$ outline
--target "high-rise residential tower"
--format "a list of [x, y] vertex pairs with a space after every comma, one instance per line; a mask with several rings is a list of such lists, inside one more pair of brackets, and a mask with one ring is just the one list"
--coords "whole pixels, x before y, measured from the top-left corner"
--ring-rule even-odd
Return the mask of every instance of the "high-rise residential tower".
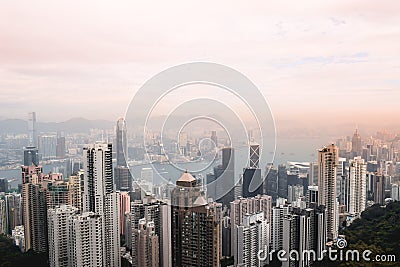
[[68, 223], [69, 217], [78, 214], [79, 210], [72, 206], [66, 205], [62, 205], [55, 208], [48, 209], [48, 229], [49, 251], [49, 261], [50, 267], [69, 267], [71, 263], [68, 256], [68, 246], [73, 244], [69, 244], [72, 240], [69, 239], [69, 233], [70, 227]]
[[337, 169], [338, 161], [338, 156], [339, 152], [338, 147], [332, 144], [319, 150], [318, 153], [318, 205], [325, 205], [325, 215], [327, 234], [327, 240], [336, 240], [338, 233], [338, 203], [336, 195], [337, 191], [336, 184]]
[[172, 193], [172, 264], [178, 266], [219, 266], [222, 253], [222, 245], [221, 241], [222, 237], [221, 225], [222, 215], [222, 205], [214, 202], [208, 204], [202, 193], [196, 179], [188, 173], [184, 173], [177, 181], [177, 186]]
[[250, 214], [263, 213], [264, 217], [266, 223], [270, 223], [272, 214], [272, 197], [265, 195], [260, 195], [250, 198], [243, 198], [237, 199], [230, 203], [230, 213], [231, 235], [231, 256], [235, 255], [235, 246], [236, 248], [235, 240], [237, 240], [237, 234], [236, 227], [242, 225], [244, 219], [246, 214]]
[[102, 227], [101, 229], [104, 240], [102, 246], [105, 266], [120, 266], [120, 260], [119, 250], [120, 242], [120, 202], [119, 193], [115, 192], [114, 188], [112, 168], [112, 144], [95, 144], [87, 146], [83, 149], [84, 153], [84, 177], [83, 200], [83, 212], [92, 212], [100, 216]]
[[263, 212], [252, 214], [245, 214], [242, 221], [239, 225], [235, 225], [235, 238], [234, 242], [235, 246], [234, 250], [235, 252], [234, 256], [235, 266], [254, 267], [260, 266], [264, 266], [265, 262], [260, 260], [258, 256], [258, 251], [264, 250], [267, 254], [269, 249], [270, 235], [270, 225], [265, 219]]
[[9, 194], [6, 194], [5, 197], [6, 210], [7, 224], [7, 232], [10, 236], [12, 234], [12, 230], [17, 226], [19, 226], [23, 224], [22, 217], [22, 198], [21, 194], [13, 193]]
[[42, 187], [43, 178], [42, 167], [31, 165], [31, 166], [22, 166], [22, 183], [23, 213], [25, 250], [27, 251], [31, 249], [36, 252], [47, 252], [47, 247], [48, 243], [47, 238], [47, 214], [46, 197], [45, 192]]
[[349, 188], [350, 186], [349, 195], [349, 199], [350, 199], [349, 203], [348, 212], [353, 215], [358, 216], [365, 210], [366, 206], [366, 165], [363, 159], [359, 156], [350, 161], [349, 172]]
[[87, 146], [83, 150], [84, 177], [83, 200], [83, 207], [84, 211], [89, 211], [101, 214], [104, 212], [104, 207], [105, 195], [113, 192], [113, 184], [112, 161], [112, 144], [95, 144]]
[[155, 232], [155, 226], [153, 221], [148, 221], [144, 218], [139, 220], [138, 225], [138, 229], [134, 229], [132, 235], [135, 240], [136, 238], [135, 247], [132, 247], [136, 254], [132, 266], [149, 267], [159, 267], [159, 237]]
[[79, 171], [76, 175], [70, 176], [68, 183], [68, 192], [69, 196], [68, 197], [69, 205], [73, 206], [78, 209], [81, 213], [83, 210], [83, 206], [82, 197], [84, 181], [84, 173], [83, 171]]
[[103, 225], [102, 220], [103, 216], [93, 212], [85, 212], [82, 214], [68, 217], [68, 237], [69, 241], [67, 250], [68, 250], [69, 266], [76, 267], [84, 266], [99, 267], [108, 266], [105, 261], [104, 249], [103, 249], [105, 241], [104, 238]]
[[171, 248], [171, 206], [161, 201], [157, 201], [151, 197], [146, 197], [145, 199], [132, 202], [131, 203], [129, 218], [129, 231], [131, 235], [126, 234], [127, 244], [132, 248], [131, 252], [134, 265], [139, 261], [139, 255], [137, 241], [138, 241], [134, 234], [139, 228], [139, 220], [144, 219], [148, 222], [154, 222], [154, 234], [158, 237], [159, 257], [159, 267], [172, 267]]

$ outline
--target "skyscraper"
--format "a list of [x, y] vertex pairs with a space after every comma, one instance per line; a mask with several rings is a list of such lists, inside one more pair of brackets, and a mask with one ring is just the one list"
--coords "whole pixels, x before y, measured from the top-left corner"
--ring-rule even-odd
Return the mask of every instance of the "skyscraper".
[[127, 166], [127, 163], [125, 155], [127, 155], [128, 151], [127, 142], [127, 132], [126, 123], [124, 119], [125, 118], [119, 118], [117, 122], [116, 129], [116, 150], [117, 162], [117, 166]]
[[358, 129], [356, 129], [352, 138], [352, 150], [351, 150], [354, 156], [361, 156], [362, 149], [361, 138], [358, 132]]
[[385, 205], [385, 193], [386, 181], [385, 176], [381, 174], [376, 173], [374, 174], [373, 175], [373, 188], [374, 202], [377, 204]]
[[[282, 267], [293, 266], [305, 267], [312, 266], [312, 262], [322, 257], [325, 246], [325, 239], [326, 241], [325, 232], [324, 213], [324, 209], [321, 205], [320, 207], [315, 206], [312, 208], [303, 209], [299, 208], [293, 208], [287, 215], [283, 216], [282, 239], [283, 251], [290, 251], [294, 250], [304, 257], [300, 257], [299, 261], [289, 259], [289, 261], [283, 262]], [[312, 252], [309, 259], [305, 253], [305, 251]]]
[[259, 259], [258, 254], [259, 250], [266, 250], [268, 251], [270, 239], [270, 225], [265, 219], [263, 212], [252, 214], [247, 214], [243, 217], [243, 221], [239, 225], [235, 225], [235, 238], [234, 242], [235, 246], [234, 251], [235, 251], [234, 258], [235, 262], [235, 266], [255, 267], [260, 266], [264, 266], [265, 263]]
[[66, 150], [66, 145], [65, 138], [64, 136], [61, 136], [57, 137], [56, 153], [56, 157], [61, 159], [65, 158]]
[[23, 213], [22, 215], [22, 198], [21, 194], [14, 193], [10, 193], [5, 195], [6, 212], [7, 220], [7, 233], [11, 235], [12, 234], [12, 230], [17, 226], [22, 225], [23, 221], [22, 220]]
[[303, 197], [303, 186], [299, 185], [288, 185], [288, 202], [291, 203], [298, 200], [301, 197]]
[[55, 207], [68, 204], [69, 200], [69, 192], [68, 183], [64, 181], [60, 180], [56, 181], [52, 181], [46, 184], [47, 188], [45, 192], [46, 199], [47, 209], [54, 209]]
[[312, 204], [318, 204], [318, 186], [309, 186], [308, 188], [306, 200], [307, 202], [307, 207], [308, 207]]
[[119, 250], [120, 242], [120, 213], [119, 194], [114, 191], [113, 175], [112, 170], [112, 144], [95, 144], [87, 146], [83, 149], [84, 153], [83, 159], [84, 163], [84, 178], [83, 201], [83, 208], [84, 212], [92, 212], [100, 216], [102, 226], [101, 231], [101, 235], [104, 239], [101, 247], [103, 251], [104, 261], [104, 266], [120, 266], [120, 260]]
[[128, 192], [121, 192], [119, 193], [120, 197], [120, 223], [121, 235], [125, 235], [126, 233], [126, 228], [125, 230], [126, 225], [125, 220], [125, 215], [126, 213], [130, 213], [130, 196]]
[[225, 206], [229, 207], [229, 203], [234, 200], [235, 196], [235, 179], [234, 156], [234, 149], [230, 147], [222, 148], [222, 164], [214, 167], [214, 174], [207, 174], [207, 197], [211, 198], [216, 201], [223, 204]]
[[40, 135], [38, 139], [38, 145], [39, 153], [42, 159], [45, 160], [55, 159], [56, 158], [57, 146], [57, 136], [55, 135]]
[[105, 266], [110, 266], [119, 267], [121, 259], [120, 258], [120, 236], [121, 232], [120, 225], [120, 198], [118, 192], [112, 192], [105, 195], [104, 217], [104, 242], [105, 248], [104, 252], [105, 256]]
[[159, 251], [158, 253], [159, 257], [159, 266], [164, 267], [172, 267], [171, 248], [171, 207], [165, 203], [160, 201], [157, 201], [151, 197], [146, 197], [145, 199], [131, 202], [131, 210], [129, 216], [131, 236], [127, 236], [128, 241], [126, 242], [132, 249], [132, 262], [139, 262], [139, 256], [138, 251], [134, 248], [138, 248], [137, 241], [138, 241], [134, 236], [135, 231], [139, 229], [139, 220], [144, 219], [148, 222], [154, 222], [154, 233], [159, 239], [158, 243]]
[[104, 198], [106, 194], [113, 192], [112, 158], [112, 144], [95, 144], [87, 146], [83, 150], [84, 177], [83, 206], [84, 211], [90, 211], [103, 214], [104, 203], [105, 199]]
[[29, 165], [31, 166], [22, 166], [22, 183], [23, 213], [25, 249], [27, 251], [31, 249], [36, 252], [47, 252], [47, 208], [45, 191], [42, 185], [44, 177], [41, 166]]
[[318, 184], [318, 163], [314, 162], [310, 162], [309, 173], [308, 171], [309, 185], [312, 186], [317, 186]]
[[132, 247], [132, 250], [135, 251], [135, 256], [132, 263], [132, 266], [149, 267], [159, 267], [159, 236], [155, 233], [155, 229], [154, 222], [145, 220], [147, 219], [145, 218], [139, 220], [138, 225], [138, 229], [134, 229], [132, 235], [134, 240], [136, 238], [135, 247]]
[[353, 158], [355, 159], [350, 161], [349, 172], [349, 188], [350, 186], [349, 195], [350, 200], [349, 203], [348, 212], [353, 215], [358, 216], [365, 210], [366, 206], [366, 165], [363, 160], [360, 156]]
[[280, 197], [287, 198], [288, 192], [288, 186], [287, 188], [288, 182], [288, 178], [286, 166], [284, 164], [280, 164], [278, 167], [278, 196]]
[[130, 172], [129, 167], [125, 166], [116, 166], [114, 169], [115, 175], [114, 173], [115, 179], [115, 181], [116, 189], [120, 191], [128, 192], [132, 190], [132, 177]]
[[289, 206], [287, 205], [278, 205], [280, 206], [273, 207], [272, 210], [272, 223], [271, 230], [272, 228], [271, 239], [271, 249], [278, 251], [283, 249], [283, 221], [285, 217], [289, 214]]
[[45, 194], [40, 183], [29, 182], [22, 185], [23, 205], [23, 219], [24, 223], [25, 243], [25, 248], [27, 252], [30, 248], [31, 249], [36, 252], [47, 252], [48, 239], [47, 232], [47, 210]]
[[221, 240], [222, 234], [221, 230], [222, 210], [222, 205], [218, 203], [207, 203], [204, 197], [204, 193], [201, 191], [196, 179], [188, 173], [184, 173], [177, 181], [177, 186], [172, 193], [172, 264], [178, 266], [219, 266], [222, 253], [222, 245]]
[[37, 147], [37, 138], [36, 119], [36, 112], [32, 112], [28, 113], [28, 122], [29, 140], [29, 144], [30, 146]]
[[336, 194], [337, 190], [336, 186], [336, 182], [338, 159], [338, 153], [339, 155], [338, 147], [332, 144], [319, 150], [318, 153], [318, 165], [319, 163], [318, 172], [318, 205], [325, 205], [325, 210], [326, 216], [325, 216], [327, 232], [327, 236], [328, 240], [336, 240], [338, 233], [338, 204]]
[[263, 185], [261, 175], [261, 170], [257, 168], [245, 168], [244, 170], [243, 177], [242, 192], [242, 196], [246, 198], [250, 197], [254, 197], [263, 193]]
[[7, 192], [8, 190], [8, 182], [7, 178], [0, 178], [0, 192]]
[[23, 165], [25, 166], [29, 166], [33, 164], [33, 165], [38, 166], [39, 164], [39, 155], [38, 150], [36, 147], [32, 146], [29, 146], [24, 149], [24, 160]]
[[79, 210], [81, 213], [83, 210], [83, 204], [82, 199], [84, 180], [84, 173], [83, 171], [79, 171], [76, 175], [70, 176], [68, 183], [68, 195], [69, 205], [73, 206]]
[[266, 170], [267, 174], [265, 180], [264, 187], [264, 191], [267, 195], [271, 196], [273, 200], [277, 200], [276, 199], [278, 196], [278, 172], [276, 168], [271, 164], [269, 165], [267, 165]]
[[68, 217], [78, 214], [79, 210], [77, 208], [67, 205], [62, 205], [55, 208], [48, 209], [48, 229], [49, 251], [49, 263], [51, 267], [68, 267], [72, 265], [69, 260], [68, 253], [68, 247], [70, 242], [69, 235], [70, 226], [68, 224]]
[[104, 217], [94, 212], [85, 212], [82, 214], [68, 217], [68, 237], [69, 241], [67, 251], [68, 249], [69, 266], [76, 267], [84, 266], [99, 267], [107, 266], [105, 262], [104, 248], [104, 236], [102, 218]]
[[212, 141], [213, 142], [212, 147], [211, 149], [215, 149], [218, 148], [218, 141], [217, 132], [215, 131], [211, 131], [211, 138], [210, 138]]
[[114, 170], [114, 176], [115, 180], [116, 190], [122, 191], [126, 191], [130, 192], [132, 189], [132, 176], [130, 172], [129, 168], [127, 164], [128, 146], [127, 139], [127, 132], [126, 123], [124, 118], [119, 118], [117, 122], [116, 129], [116, 140], [115, 138], [116, 144], [116, 166]]
[[263, 194], [263, 183], [261, 175], [261, 171], [259, 168], [260, 150], [260, 146], [257, 144], [252, 142], [249, 146], [250, 151], [249, 158], [249, 166], [243, 170], [242, 183], [242, 196], [246, 198], [249, 197], [254, 197], [260, 194]]
[[4, 199], [0, 198], [0, 235], [6, 235], [7, 233], [7, 218], [6, 203]]
[[259, 168], [260, 152], [260, 148], [259, 144], [253, 143], [251, 143], [250, 146], [250, 163], [249, 167], [251, 168], [255, 168], [255, 169]]
[[243, 198], [237, 199], [230, 203], [230, 212], [231, 234], [231, 256], [235, 255], [235, 248], [236, 244], [235, 243], [237, 239], [237, 234], [236, 227], [242, 224], [246, 214], [250, 214], [263, 213], [264, 217], [266, 223], [270, 223], [272, 214], [272, 197], [265, 195], [260, 195], [250, 198]]
[[[316, 204], [310, 204], [310, 207], [306, 208], [301, 208], [295, 207], [289, 204], [281, 204], [273, 208], [272, 223], [272, 236], [271, 249], [275, 251], [275, 252], [280, 250], [289, 251], [296, 250], [299, 254], [301, 258], [297, 261], [289, 260], [282, 263], [282, 266], [301, 266], [303, 267], [312, 266], [311, 262], [314, 256], [319, 259], [323, 256], [326, 245], [325, 211], [324, 207]], [[303, 254], [304, 251], [312, 251], [311, 258], [309, 261], [306, 254]], [[301, 255], [305, 255], [304, 259]]]

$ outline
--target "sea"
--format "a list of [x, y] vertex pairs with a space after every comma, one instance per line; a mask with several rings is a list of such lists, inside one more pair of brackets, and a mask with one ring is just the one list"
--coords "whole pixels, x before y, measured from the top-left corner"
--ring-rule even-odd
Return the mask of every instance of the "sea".
[[[276, 166], [280, 164], [285, 164], [292, 161], [301, 162], [308, 162], [315, 161], [317, 156], [317, 149], [327, 145], [330, 140], [322, 138], [292, 138], [288, 139], [278, 139], [277, 142], [275, 155], [273, 159], [273, 164]], [[154, 183], [156, 183], [168, 181], [174, 183], [180, 176], [182, 172], [187, 171], [199, 176], [206, 177], [207, 173], [212, 173], [215, 166], [221, 163], [220, 159], [210, 162], [205, 161], [181, 163], [177, 165], [170, 163], [164, 163], [144, 164], [136, 165], [131, 167], [131, 173], [135, 180], [141, 177], [142, 168], [153, 168]], [[5, 170], [0, 170], [0, 178], [7, 178], [10, 182], [9, 184], [11, 188], [17, 188], [18, 184], [21, 183], [21, 171], [20, 167], [15, 169]], [[239, 175], [242, 172], [245, 165], [241, 166], [236, 162], [244, 162], [242, 160], [247, 158], [248, 148], [235, 149], [235, 173]], [[65, 163], [53, 163], [51, 164], [43, 165], [43, 173], [56, 172], [60, 169], [65, 169]], [[260, 163], [260, 168], [264, 170], [266, 164], [271, 162]], [[272, 155], [269, 156], [269, 161], [272, 161]]]

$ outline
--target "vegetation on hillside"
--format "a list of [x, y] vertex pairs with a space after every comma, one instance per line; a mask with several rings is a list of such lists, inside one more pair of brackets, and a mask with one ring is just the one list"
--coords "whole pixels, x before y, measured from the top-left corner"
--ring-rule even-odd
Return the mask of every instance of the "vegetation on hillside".
[[3, 235], [0, 235], [0, 267], [20, 267], [27, 266], [44, 267], [48, 267], [48, 258], [47, 254], [43, 253], [36, 253], [32, 251], [29, 251], [25, 253], [20, 252], [19, 248], [15, 246], [11, 240]]
[[[351, 261], [342, 261], [334, 262], [326, 260], [326, 261], [315, 264], [315, 266], [363, 266], [367, 267], [380, 266], [400, 266], [400, 202], [393, 202], [383, 207], [375, 205], [367, 209], [361, 214], [361, 218], [356, 220], [348, 227], [342, 230], [341, 234], [345, 235], [348, 246], [344, 249], [344, 253], [348, 250], [359, 250], [361, 262]], [[375, 255], [384, 255], [387, 257], [390, 255], [395, 255], [395, 262], [379, 262], [375, 261]], [[370, 262], [362, 261], [362, 251], [369, 250], [373, 253], [368, 256], [371, 260]]]

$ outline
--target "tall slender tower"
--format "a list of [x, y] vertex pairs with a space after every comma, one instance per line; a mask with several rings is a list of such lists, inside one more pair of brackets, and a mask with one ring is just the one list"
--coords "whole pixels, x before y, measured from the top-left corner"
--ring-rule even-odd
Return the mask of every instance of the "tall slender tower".
[[338, 204], [336, 194], [337, 187], [336, 182], [338, 160], [338, 156], [339, 152], [338, 147], [333, 144], [318, 150], [318, 194], [319, 192], [318, 201], [318, 205], [325, 205], [325, 209], [326, 217], [325, 215], [327, 234], [327, 240], [336, 240], [338, 233]]
[[[234, 153], [234, 149], [230, 147], [222, 148], [222, 164], [214, 167], [214, 174], [207, 174], [207, 197], [221, 203], [225, 206], [229, 207], [229, 203], [234, 200], [235, 196], [235, 182]], [[230, 191], [226, 192], [228, 188]]]
[[263, 186], [261, 174], [261, 169], [259, 168], [260, 152], [260, 146], [252, 141], [249, 146], [250, 150], [249, 159], [249, 167], [245, 168], [243, 173], [242, 190], [242, 197], [254, 197], [258, 195], [263, 194]]
[[5, 197], [6, 210], [7, 220], [7, 233], [11, 235], [12, 234], [12, 230], [17, 226], [22, 225], [22, 198], [21, 194], [13, 193], [11, 194], [6, 194]]
[[119, 253], [120, 239], [120, 204], [119, 193], [115, 192], [114, 189], [112, 167], [112, 144], [94, 144], [84, 148], [84, 178], [83, 201], [83, 212], [93, 212], [101, 217], [102, 231], [101, 235], [105, 238], [102, 247], [104, 259], [104, 266], [120, 266], [120, 257]]
[[42, 185], [44, 175], [42, 173], [42, 166], [22, 166], [22, 193], [24, 232], [25, 250], [27, 251], [31, 249], [36, 252], [47, 252], [47, 211], [45, 191], [43, 190]]
[[84, 211], [89, 211], [101, 214], [104, 212], [104, 198], [106, 194], [113, 192], [113, 184], [112, 161], [112, 144], [94, 144], [84, 148], [83, 150], [84, 156], [83, 162], [84, 166], [84, 180], [83, 203], [83, 207]]
[[128, 149], [127, 142], [127, 132], [126, 123], [124, 118], [119, 118], [117, 122], [116, 129], [116, 161], [117, 165], [115, 168], [114, 173], [116, 189], [122, 191], [132, 191], [132, 178], [127, 162]]
[[353, 158], [355, 159], [350, 161], [349, 172], [349, 188], [350, 186], [349, 195], [350, 201], [348, 209], [349, 213], [359, 217], [364, 210], [365, 210], [366, 206], [366, 165], [363, 160], [360, 156]]
[[36, 120], [36, 112], [31, 112], [29, 113], [28, 114], [28, 124], [29, 138], [29, 142], [30, 146], [38, 147], [37, 146], [37, 137]]
[[362, 149], [361, 138], [359, 134], [358, 129], [356, 129], [354, 134], [352, 138], [352, 151], [354, 155], [355, 156], [359, 156], [361, 153]]
[[124, 156], [128, 153], [127, 142], [127, 134], [126, 123], [124, 119], [125, 118], [119, 118], [117, 122], [116, 129], [116, 148], [117, 162], [117, 166], [127, 166], [126, 157]]
[[260, 152], [260, 145], [255, 143], [251, 143], [250, 146], [250, 168], [259, 168]]

